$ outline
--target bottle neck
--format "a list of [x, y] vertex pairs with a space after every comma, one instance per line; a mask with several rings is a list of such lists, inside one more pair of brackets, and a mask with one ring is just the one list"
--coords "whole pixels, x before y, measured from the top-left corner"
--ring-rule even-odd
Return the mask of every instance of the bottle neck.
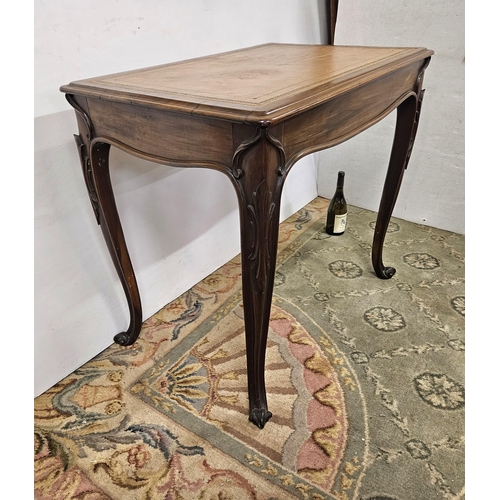
[[338, 176], [337, 183], [337, 191], [343, 191], [344, 183], [344, 172], [340, 172]]

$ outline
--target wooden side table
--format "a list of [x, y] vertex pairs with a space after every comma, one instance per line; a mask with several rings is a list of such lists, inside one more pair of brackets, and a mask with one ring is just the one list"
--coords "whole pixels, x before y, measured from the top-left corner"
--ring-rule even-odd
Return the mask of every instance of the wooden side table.
[[423, 94], [423, 75], [433, 52], [424, 48], [391, 48], [318, 45], [267, 44], [191, 60], [73, 82], [60, 88], [76, 112], [79, 133], [76, 138], [85, 180], [91, 202], [125, 292], [130, 312], [130, 325], [127, 331], [116, 335], [114, 340], [123, 346], [136, 342], [142, 323], [141, 303], [136, 279], [123, 234], [109, 176], [109, 150], [111, 145], [147, 160], [179, 167], [203, 167], [220, 171], [229, 177], [237, 193], [240, 215], [242, 276], [250, 420], [262, 429], [272, 414], [268, 411], [264, 379], [264, 364], [276, 260], [281, 193], [286, 176], [296, 161], [307, 154], [339, 144], [366, 129], [397, 108], [397, 122], [393, 147], [374, 234], [372, 261], [377, 276], [385, 280], [394, 274], [394, 268], [384, 266], [382, 259], [383, 242], [415, 136]]

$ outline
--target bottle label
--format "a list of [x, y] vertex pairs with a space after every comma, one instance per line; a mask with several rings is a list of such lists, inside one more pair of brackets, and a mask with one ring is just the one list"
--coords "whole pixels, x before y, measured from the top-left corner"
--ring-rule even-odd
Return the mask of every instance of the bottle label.
[[346, 214], [340, 215], [335, 215], [334, 225], [333, 230], [334, 233], [343, 233], [345, 230], [346, 226], [347, 212]]

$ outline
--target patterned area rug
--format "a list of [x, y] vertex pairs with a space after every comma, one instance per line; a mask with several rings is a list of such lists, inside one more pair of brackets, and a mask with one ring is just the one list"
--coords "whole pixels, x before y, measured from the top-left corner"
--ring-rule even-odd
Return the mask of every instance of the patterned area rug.
[[339, 238], [324, 233], [327, 200], [318, 198], [281, 224], [278, 262], [266, 360], [266, 382], [271, 419], [262, 431], [248, 421], [244, 339], [239, 258], [235, 258], [146, 321], [138, 342], [129, 348], [113, 345], [35, 400], [35, 500], [127, 500], [214, 499], [397, 500], [464, 499], [464, 313], [464, 236], [392, 218], [386, 240], [384, 262], [398, 269], [392, 280], [379, 280], [372, 271], [370, 250], [376, 213], [350, 206], [347, 232]]

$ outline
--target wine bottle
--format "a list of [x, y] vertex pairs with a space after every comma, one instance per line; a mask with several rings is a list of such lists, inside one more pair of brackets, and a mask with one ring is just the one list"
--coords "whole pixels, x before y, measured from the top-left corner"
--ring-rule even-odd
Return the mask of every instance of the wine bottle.
[[342, 235], [344, 232], [346, 227], [347, 211], [347, 204], [344, 195], [344, 182], [345, 172], [339, 170], [336, 190], [333, 197], [330, 202], [327, 213], [326, 225], [325, 229], [328, 234], [333, 235]]

